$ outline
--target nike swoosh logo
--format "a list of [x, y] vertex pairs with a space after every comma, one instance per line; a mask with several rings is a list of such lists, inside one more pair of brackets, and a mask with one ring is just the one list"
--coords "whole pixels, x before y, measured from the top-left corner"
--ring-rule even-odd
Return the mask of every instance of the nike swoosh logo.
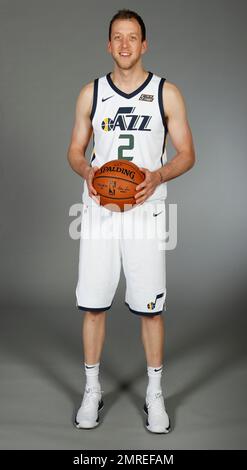
[[96, 367], [94, 366], [86, 366], [87, 369], [90, 369]]
[[157, 216], [163, 212], [163, 211], [160, 212], [156, 214], [154, 212], [153, 215], [154, 217]]
[[156, 370], [156, 372], [161, 370], [162, 368], [162, 367], [159, 369], [154, 369], [155, 372]]
[[102, 102], [103, 102], [111, 98], [112, 97], [113, 97], [113, 95], [111, 96], [106, 98], [102, 98]]

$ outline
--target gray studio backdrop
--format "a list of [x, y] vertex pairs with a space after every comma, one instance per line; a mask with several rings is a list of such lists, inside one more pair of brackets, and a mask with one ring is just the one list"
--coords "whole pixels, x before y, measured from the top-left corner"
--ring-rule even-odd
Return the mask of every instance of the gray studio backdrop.
[[[246, 2], [181, 0], [149, 2], [42, 0], [0, 0], [0, 106], [1, 159], [0, 163], [1, 213], [0, 229], [1, 243], [1, 339], [0, 448], [165, 448], [246, 448], [246, 442], [245, 315], [246, 253], [246, 39]], [[73, 414], [79, 402], [83, 377], [81, 366], [82, 354], [80, 336], [82, 315], [75, 306], [79, 242], [69, 237], [70, 207], [81, 201], [82, 181], [68, 166], [66, 155], [73, 123], [76, 100], [82, 85], [112, 70], [112, 60], [106, 51], [109, 19], [122, 7], [136, 9], [146, 22], [149, 49], [144, 58], [145, 68], [175, 83], [184, 95], [195, 143], [197, 163], [192, 171], [168, 183], [168, 204], [178, 204], [178, 245], [167, 256], [168, 309], [165, 320], [166, 334], [164, 384], [174, 431], [168, 436], [153, 436], [144, 429], [141, 410], [146, 385], [145, 364], [140, 335], [140, 319], [132, 315], [124, 305], [125, 280], [122, 273], [113, 308], [108, 313], [107, 335], [101, 369], [107, 405], [103, 424], [94, 433], [80, 432], [72, 427]], [[168, 157], [175, 155], [169, 140]]]

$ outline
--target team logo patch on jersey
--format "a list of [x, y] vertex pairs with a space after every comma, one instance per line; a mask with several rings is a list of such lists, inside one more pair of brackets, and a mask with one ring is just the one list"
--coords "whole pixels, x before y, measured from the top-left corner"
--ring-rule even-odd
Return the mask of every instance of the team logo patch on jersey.
[[143, 101], [152, 102], [154, 99], [154, 95], [152, 95], [142, 94], [139, 99], [139, 100]]
[[149, 123], [153, 116], [146, 115], [142, 115], [134, 114], [135, 107], [119, 107], [114, 118], [113, 119], [109, 117], [104, 118], [101, 124], [102, 131], [108, 132], [112, 130], [118, 129], [122, 131], [126, 130], [131, 131], [152, 131], [148, 127]]
[[112, 119], [108, 118], [104, 118], [101, 124], [102, 129], [106, 132], [108, 132], [113, 129], [113, 123]]
[[150, 310], [153, 310], [155, 308], [157, 299], [163, 297], [164, 293], [160, 293], [162, 294], [158, 294], [156, 297], [154, 302], [150, 302], [147, 304], [147, 308]]

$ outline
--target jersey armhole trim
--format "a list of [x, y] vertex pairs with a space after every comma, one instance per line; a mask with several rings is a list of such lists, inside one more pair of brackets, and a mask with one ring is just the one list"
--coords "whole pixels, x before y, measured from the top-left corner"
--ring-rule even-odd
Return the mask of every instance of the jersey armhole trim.
[[97, 77], [94, 81], [94, 85], [93, 100], [92, 109], [90, 115], [90, 120], [92, 121], [96, 110], [98, 94], [98, 79]]
[[165, 130], [165, 134], [167, 134], [168, 130], [166, 121], [165, 116], [165, 114], [163, 102], [163, 86], [166, 79], [167, 78], [161, 78], [159, 85], [158, 94], [158, 100], [160, 112], [162, 120]]

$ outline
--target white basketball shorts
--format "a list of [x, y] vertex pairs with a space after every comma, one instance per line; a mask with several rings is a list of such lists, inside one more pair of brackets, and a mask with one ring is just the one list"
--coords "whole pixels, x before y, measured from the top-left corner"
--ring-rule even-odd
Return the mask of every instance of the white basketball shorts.
[[138, 315], [151, 316], [161, 314], [166, 308], [166, 276], [165, 253], [166, 225], [166, 213], [164, 200], [147, 201], [124, 212], [113, 212], [104, 207], [98, 205], [93, 199], [89, 204], [83, 203], [82, 212], [78, 281], [76, 289], [76, 305], [80, 310], [98, 312], [109, 310], [112, 304], [119, 281], [122, 265], [126, 281], [125, 303], [131, 312]]

